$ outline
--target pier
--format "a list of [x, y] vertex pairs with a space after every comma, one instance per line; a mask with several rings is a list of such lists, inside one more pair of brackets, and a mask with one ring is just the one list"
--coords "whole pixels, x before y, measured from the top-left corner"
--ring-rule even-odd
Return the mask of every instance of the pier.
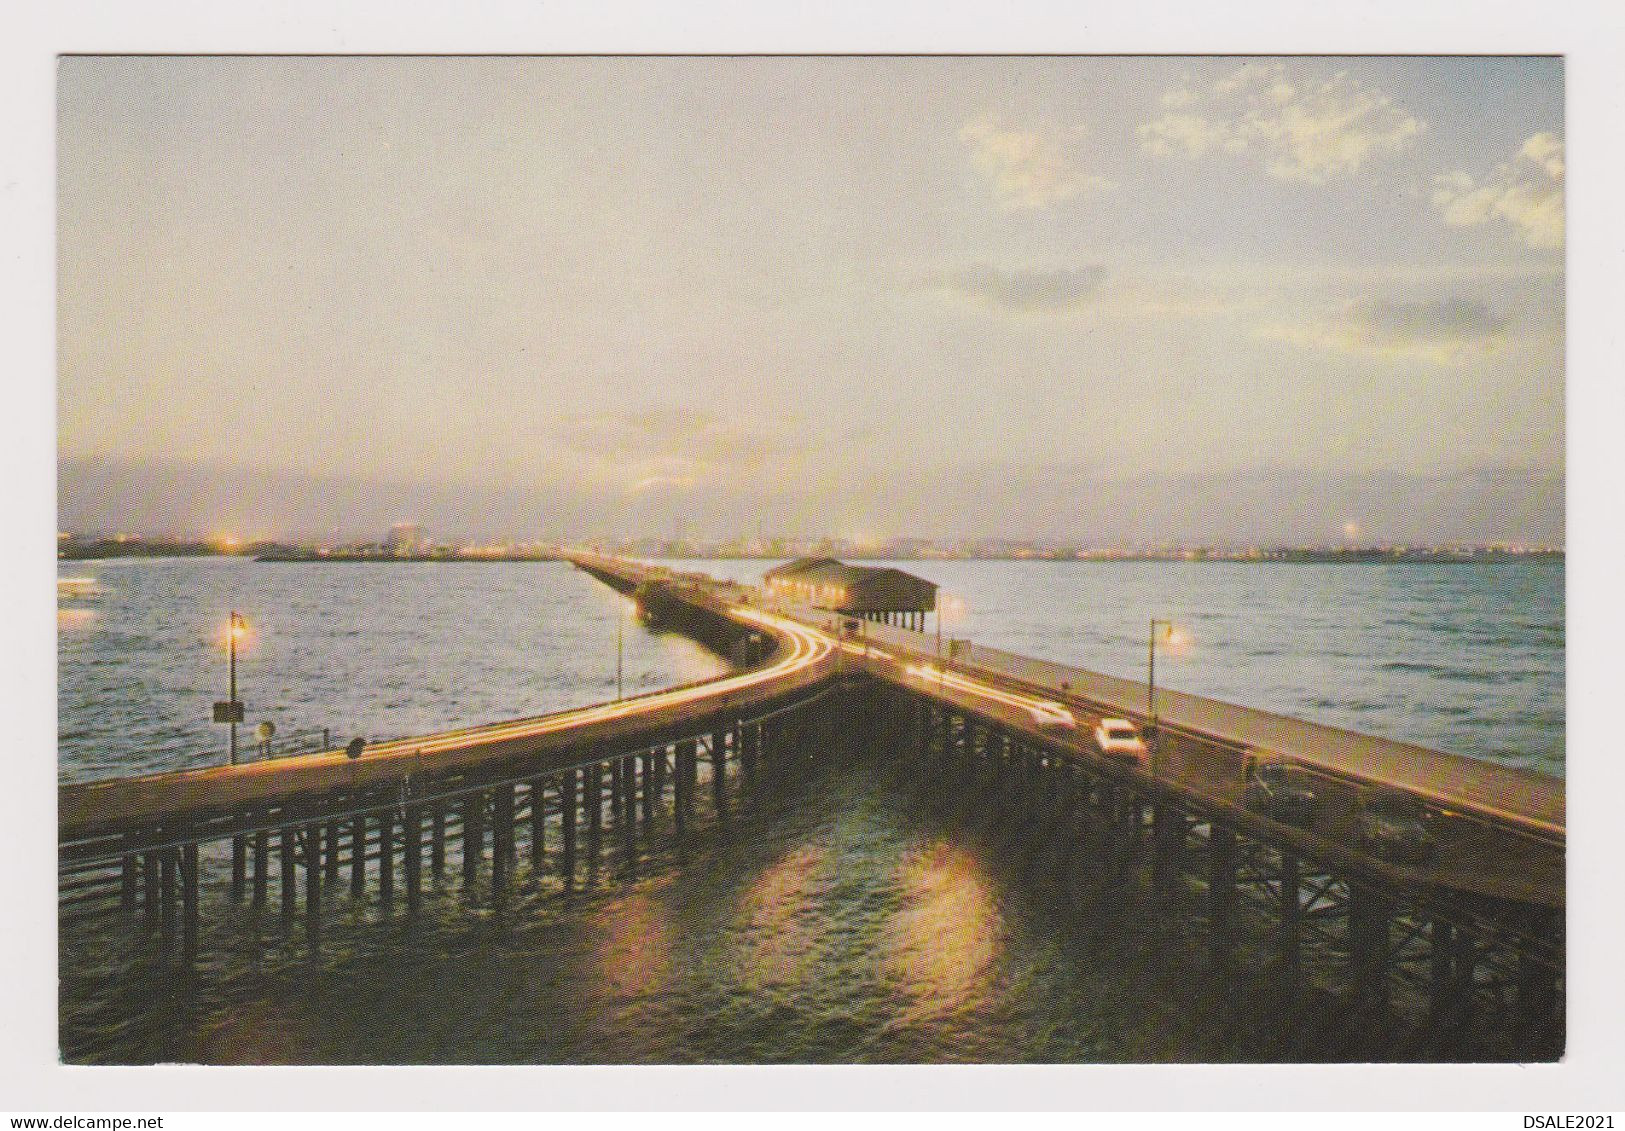
[[[281, 918], [286, 930], [319, 949], [335, 906], [361, 904], [410, 915], [430, 888], [453, 888], [478, 905], [500, 904], [518, 883], [571, 884], [603, 858], [634, 869], [641, 845], [699, 835], [704, 820], [724, 819], [735, 793], [841, 753], [858, 733], [877, 741], [917, 778], [974, 805], [1010, 812], [1053, 847], [1058, 873], [1099, 890], [1134, 888], [1171, 921], [1200, 923], [1215, 968], [1265, 965], [1294, 984], [1310, 982], [1338, 993], [1353, 1017], [1397, 1016], [1442, 1042], [1470, 1027], [1504, 1031], [1518, 1048], [1555, 1056], [1563, 1036], [1564, 805], [1562, 781], [1168, 691], [1161, 692], [1148, 765], [1104, 760], [1090, 742], [1091, 727], [1107, 715], [1145, 723], [1145, 685], [973, 646], [942, 658], [914, 616], [897, 625], [812, 607], [788, 595], [584, 552], [569, 556], [575, 566], [638, 603], [641, 615], [729, 657], [736, 670], [718, 679], [558, 713], [367, 746], [354, 758], [342, 749], [242, 765], [61, 786], [59, 793], [59, 899], [63, 933], [92, 918], [148, 935], [159, 954], [184, 964], [198, 957], [209, 916], [225, 905]], [[1436, 815], [1437, 856], [1417, 865], [1381, 858], [1362, 846], [1357, 815], [1363, 790], [1398, 788], [1425, 800]], [[1313, 779], [1323, 810], [1311, 827], [1282, 823], [1245, 804], [1246, 762], [1260, 757], [1287, 760]]]

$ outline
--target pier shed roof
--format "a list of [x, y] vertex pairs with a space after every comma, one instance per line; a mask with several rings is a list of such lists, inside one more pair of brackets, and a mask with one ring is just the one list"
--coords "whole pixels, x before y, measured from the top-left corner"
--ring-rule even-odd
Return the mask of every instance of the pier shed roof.
[[856, 566], [830, 558], [804, 558], [766, 572], [764, 578], [769, 588], [820, 607], [853, 613], [927, 612], [935, 608], [936, 584], [896, 568]]

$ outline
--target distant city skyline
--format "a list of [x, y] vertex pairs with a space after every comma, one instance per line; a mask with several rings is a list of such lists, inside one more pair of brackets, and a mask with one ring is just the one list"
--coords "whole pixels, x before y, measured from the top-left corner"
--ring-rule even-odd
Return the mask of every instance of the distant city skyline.
[[257, 59], [66, 57], [59, 68], [59, 526], [278, 539], [364, 538], [408, 519], [453, 538], [730, 537], [756, 531], [807, 537], [1064, 539], [1086, 544], [1562, 543], [1564, 535], [1563, 70], [1558, 58]]

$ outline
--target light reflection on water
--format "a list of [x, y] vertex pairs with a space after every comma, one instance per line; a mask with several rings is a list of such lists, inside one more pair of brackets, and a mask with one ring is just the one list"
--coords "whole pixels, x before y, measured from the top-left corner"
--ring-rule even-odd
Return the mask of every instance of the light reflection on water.
[[657, 888], [668, 885], [652, 883], [634, 888], [612, 904], [602, 907], [588, 918], [588, 930], [596, 940], [595, 955], [596, 975], [590, 983], [595, 993], [610, 1005], [632, 1001], [657, 993], [669, 975], [671, 962], [672, 927], [668, 920], [669, 911]]
[[822, 897], [827, 893], [827, 870], [830, 865], [828, 852], [821, 844], [807, 843], [794, 847], [759, 873], [745, 890], [741, 902], [744, 959], [740, 984], [753, 991], [791, 989], [810, 975], [825, 922]]
[[899, 981], [910, 1005], [897, 1018], [899, 1024], [923, 1023], [973, 1011], [988, 1004], [1001, 948], [1003, 928], [990, 881], [974, 857], [962, 849], [940, 840], [907, 852], [898, 863], [897, 874], [901, 905], [887, 923], [882, 939], [886, 971]]
[[57, 613], [57, 624], [59, 632], [67, 632], [88, 629], [96, 618], [96, 610], [92, 608], [69, 606], [59, 606]]
[[962, 824], [963, 798], [934, 803], [910, 793], [919, 783], [896, 778], [891, 752], [875, 751], [801, 779], [777, 782], [741, 798], [724, 823], [705, 825], [687, 847], [650, 845], [633, 880], [609, 865], [570, 895], [520, 886], [502, 910], [465, 904], [452, 869], [448, 887], [428, 890], [419, 916], [355, 909], [340, 895], [314, 960], [297, 925], [284, 934], [276, 909], [210, 915], [204, 926], [205, 961], [191, 976], [153, 963], [140, 945], [106, 947], [81, 938], [65, 949], [62, 971], [63, 1053], [70, 1063], [737, 1063], [1284, 1060], [1372, 1056], [1317, 995], [1298, 991], [1287, 997], [1271, 975], [1216, 979], [1207, 963], [1198, 924], [1165, 921], [1116, 900], [1100, 915], [1034, 878], [1030, 869], [1045, 836], [1020, 822], [989, 828], [981, 819]]

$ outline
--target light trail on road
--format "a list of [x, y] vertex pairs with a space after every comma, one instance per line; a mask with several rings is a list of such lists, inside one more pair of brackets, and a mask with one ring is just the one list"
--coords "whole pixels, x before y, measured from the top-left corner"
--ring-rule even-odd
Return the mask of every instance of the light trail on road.
[[1015, 693], [948, 671], [930, 668], [924, 665], [910, 665], [905, 670], [907, 674], [928, 682], [937, 683], [965, 693], [985, 698], [1001, 704], [1028, 712], [1038, 724], [1074, 728], [1077, 722], [1071, 711], [1057, 703]]

